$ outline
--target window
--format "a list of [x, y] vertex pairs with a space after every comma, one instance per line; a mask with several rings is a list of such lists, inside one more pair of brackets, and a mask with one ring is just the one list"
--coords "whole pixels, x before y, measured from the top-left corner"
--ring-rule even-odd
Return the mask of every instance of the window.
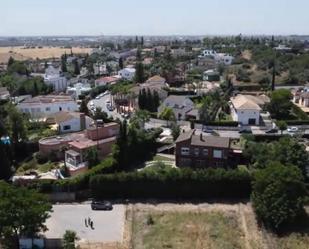
[[62, 107], [59, 107], [59, 111], [62, 111]]
[[46, 111], [50, 111], [51, 110], [50, 107], [46, 107], [45, 109]]
[[195, 156], [199, 156], [199, 148], [195, 148], [194, 150], [194, 154]]
[[64, 127], [63, 125], [63, 130], [71, 130], [71, 126], [69, 125], [65, 125]]
[[208, 156], [208, 149], [203, 149], [203, 154], [204, 156]]
[[213, 150], [213, 157], [216, 158], [222, 158], [222, 150], [215, 150], [217, 149]]
[[187, 147], [182, 147], [181, 150], [181, 155], [189, 155], [190, 153], [190, 149]]

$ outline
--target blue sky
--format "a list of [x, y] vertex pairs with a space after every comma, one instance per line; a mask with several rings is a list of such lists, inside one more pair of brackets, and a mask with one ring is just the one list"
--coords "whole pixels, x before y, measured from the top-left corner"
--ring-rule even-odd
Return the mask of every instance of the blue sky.
[[309, 34], [309, 0], [304, 0], [0, 0], [0, 36], [11, 35], [118, 35], [179, 35], [183, 34], [190, 35], [247, 34]]

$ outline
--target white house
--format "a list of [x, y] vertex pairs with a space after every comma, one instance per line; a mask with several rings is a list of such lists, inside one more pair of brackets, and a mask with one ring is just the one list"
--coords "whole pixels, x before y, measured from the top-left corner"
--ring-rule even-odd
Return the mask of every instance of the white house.
[[248, 95], [242, 95], [240, 94], [230, 99], [230, 104], [231, 114], [234, 121], [238, 121], [240, 124], [245, 125], [259, 125], [260, 121], [260, 113], [262, 109], [261, 106], [265, 104], [268, 100], [266, 96], [257, 97]]
[[95, 80], [95, 85], [96, 87], [100, 86], [104, 86], [117, 83], [118, 82], [120, 78], [117, 76], [108, 76], [106, 77], [102, 77]]
[[78, 99], [79, 96], [87, 92], [91, 91], [92, 88], [91, 88], [90, 84], [77, 83], [72, 87], [67, 87], [66, 93], [72, 96], [73, 98]]
[[77, 104], [71, 96], [65, 95], [45, 95], [43, 96], [37, 96], [32, 98], [26, 99], [18, 104], [17, 107], [21, 112], [30, 114], [31, 117], [36, 118], [46, 118], [60, 111], [76, 111], [79, 109]]
[[234, 57], [228, 54], [222, 53], [218, 53], [214, 50], [203, 50], [200, 56], [198, 57], [201, 58], [210, 57], [214, 59], [216, 62], [220, 64], [231, 65], [234, 59]]
[[118, 72], [118, 75], [122, 78], [128, 80], [132, 80], [134, 78], [136, 70], [134, 69], [136, 68], [130, 68], [126, 67], [128, 68], [124, 68]]
[[194, 108], [194, 104], [192, 100], [189, 97], [185, 96], [184, 96], [171, 95], [167, 97], [159, 107], [158, 109], [158, 113], [160, 113], [166, 108], [171, 108], [173, 111], [176, 119], [179, 120], [184, 120], [186, 116], [186, 114]]
[[50, 66], [45, 70], [44, 79], [45, 84], [54, 86], [53, 87], [54, 91], [59, 92], [65, 91], [67, 87], [67, 79], [60, 74], [60, 70], [53, 67], [54, 66]]
[[93, 123], [93, 119], [87, 116], [86, 117], [84, 113], [74, 112], [70, 112], [62, 111], [64, 112], [59, 112], [55, 113], [52, 117], [53, 120], [54, 118], [54, 123], [56, 124], [58, 129], [60, 133], [75, 132], [81, 131], [89, 128]]

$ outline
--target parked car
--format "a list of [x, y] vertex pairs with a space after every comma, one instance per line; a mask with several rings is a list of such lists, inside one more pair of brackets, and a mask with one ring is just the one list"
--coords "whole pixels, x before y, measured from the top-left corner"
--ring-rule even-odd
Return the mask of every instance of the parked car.
[[294, 133], [292, 132], [297, 132], [298, 131], [298, 127], [290, 127], [286, 130], [289, 132]]
[[267, 134], [272, 133], [278, 133], [278, 129], [277, 128], [273, 128], [271, 129], [270, 129], [264, 132]]
[[208, 127], [204, 127], [203, 126], [202, 131], [208, 133], [213, 133], [214, 132], [213, 129], [212, 129]]
[[98, 100], [99, 98], [100, 100], [100, 95], [99, 95], [94, 98]]
[[93, 201], [92, 200], [91, 205], [92, 210], [112, 210], [113, 208], [112, 203], [108, 201]]

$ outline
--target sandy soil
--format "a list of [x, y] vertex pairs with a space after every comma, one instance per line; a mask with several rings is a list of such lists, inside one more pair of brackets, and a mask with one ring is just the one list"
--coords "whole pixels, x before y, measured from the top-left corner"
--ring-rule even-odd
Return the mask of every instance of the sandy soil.
[[[40, 58], [38, 59], [56, 58], [60, 58], [62, 54], [66, 53], [69, 54], [71, 53], [71, 49], [67, 49], [58, 47], [52, 47], [32, 48], [26, 49], [23, 47], [0, 47], [0, 63], [6, 63], [11, 55], [14, 59], [21, 60], [33, 59]], [[73, 47], [72, 49], [73, 53], [90, 53], [92, 49], [91, 48], [87, 48]]]

